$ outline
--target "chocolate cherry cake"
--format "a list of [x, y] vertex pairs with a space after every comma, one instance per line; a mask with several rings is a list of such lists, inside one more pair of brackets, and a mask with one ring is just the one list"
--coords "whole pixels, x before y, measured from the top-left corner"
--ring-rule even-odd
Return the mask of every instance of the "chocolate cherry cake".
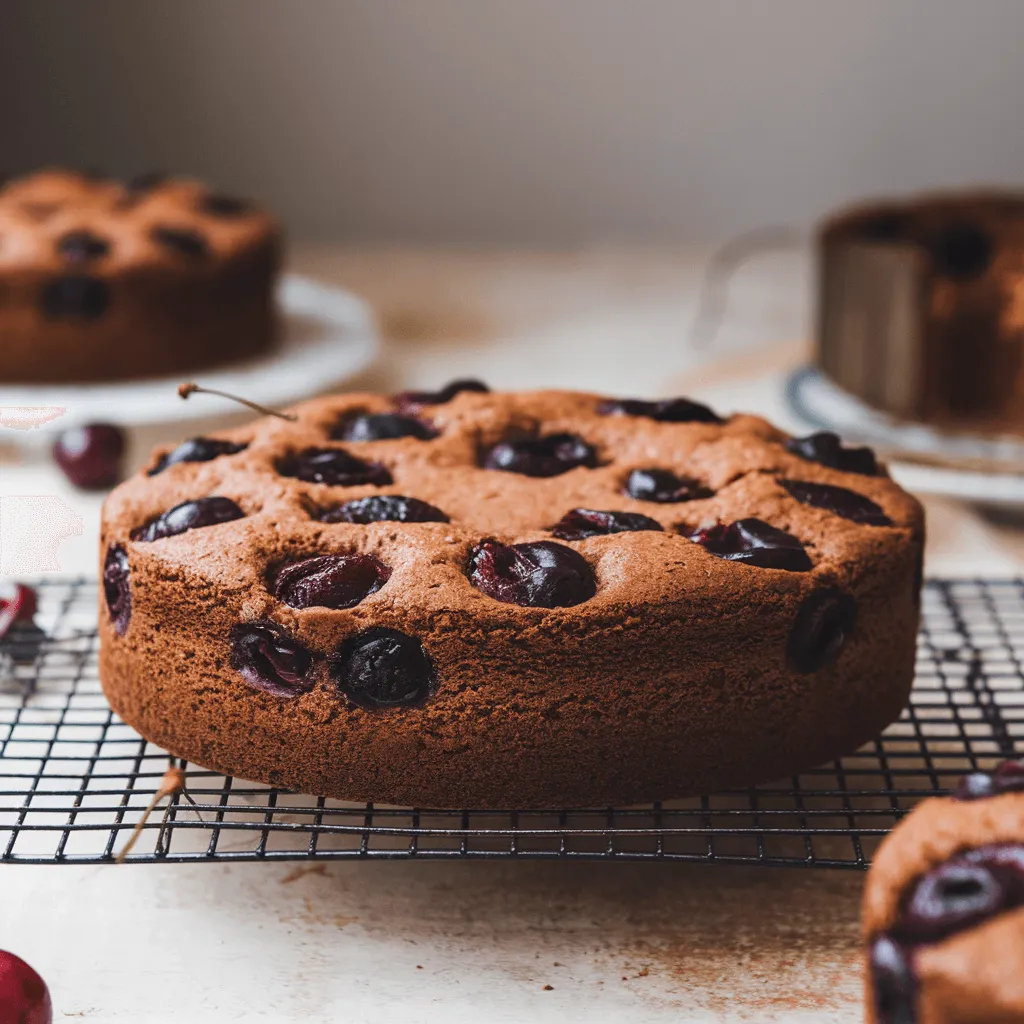
[[258, 354], [272, 346], [275, 332], [273, 288], [279, 264], [280, 232], [270, 216], [248, 202], [217, 194], [198, 182], [150, 175], [127, 183], [63, 171], [46, 171], [12, 181], [0, 189], [0, 382], [67, 382], [130, 378], [190, 371]]
[[226, 773], [320, 795], [402, 804], [481, 807], [601, 805], [676, 797], [775, 778], [852, 751], [895, 718], [907, 701], [913, 674], [923, 539], [922, 508], [890, 480], [869, 450], [846, 448], [831, 434], [793, 439], [751, 415], [722, 418], [684, 398], [651, 403], [564, 392], [490, 393], [479, 383], [462, 380], [438, 392], [326, 397], [295, 406], [292, 421], [276, 417], [157, 452], [147, 470], [119, 486], [106, 501], [102, 526], [101, 678], [115, 712], [149, 739], [179, 756]]
[[953, 192], [865, 205], [839, 214], [824, 225], [819, 236], [819, 286], [818, 363], [828, 376], [850, 393], [890, 415], [949, 429], [1020, 436], [1024, 431], [1024, 192]]
[[929, 799], [918, 805], [880, 846], [865, 887], [862, 924], [866, 948], [866, 989], [868, 1024], [1019, 1024], [1024, 1017], [1024, 761], [1006, 761], [993, 772], [974, 772], [965, 777], [952, 797]]

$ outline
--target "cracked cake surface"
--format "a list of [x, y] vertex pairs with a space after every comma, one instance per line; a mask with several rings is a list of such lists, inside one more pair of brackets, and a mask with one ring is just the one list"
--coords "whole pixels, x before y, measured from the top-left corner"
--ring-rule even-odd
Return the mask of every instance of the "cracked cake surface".
[[[478, 389], [416, 396], [338, 395], [297, 405], [295, 422], [273, 418], [155, 453], [148, 469], [118, 487], [105, 502], [102, 530], [101, 679], [113, 707], [129, 724], [173, 753], [229, 774], [322, 795], [426, 806], [576, 806], [664, 799], [774, 778], [853, 750], [895, 718], [907, 701], [913, 672], [923, 537], [922, 508], [863, 453], [820, 438], [794, 440], [754, 416], [719, 418], [673, 403], [616, 402], [582, 392], [484, 393]], [[638, 471], [672, 476], [673, 486], [637, 491], [629, 483]]]
[[280, 262], [281, 234], [272, 217], [252, 203], [216, 194], [199, 181], [150, 175], [126, 182], [64, 170], [47, 170], [0, 185], [0, 381], [32, 382], [122, 379], [195, 370], [258, 354], [271, 347], [276, 334], [272, 291]]

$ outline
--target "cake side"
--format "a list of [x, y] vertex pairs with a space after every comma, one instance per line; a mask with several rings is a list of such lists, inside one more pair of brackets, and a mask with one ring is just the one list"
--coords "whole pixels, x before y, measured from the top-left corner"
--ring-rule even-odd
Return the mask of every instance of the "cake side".
[[[114, 709], [146, 736], [180, 756], [232, 774], [325, 795], [430, 806], [546, 806], [657, 800], [777, 777], [853, 750], [899, 714], [912, 683], [923, 533], [921, 507], [887, 478], [833, 469], [787, 451], [785, 436], [757, 418], [737, 416], [726, 422], [660, 422], [641, 415], [603, 415], [599, 396], [561, 393], [502, 395], [465, 393], [419, 412], [437, 437], [336, 442], [330, 436], [358, 416], [393, 415], [394, 404], [381, 396], [351, 394], [298, 405], [298, 423], [266, 419], [220, 438], [244, 449], [203, 461], [176, 463], [122, 484], [105, 505], [101, 559], [123, 551], [132, 612], [124, 627], [101, 605], [101, 679]], [[573, 508], [610, 509], [654, 521], [654, 527], [556, 542], [581, 556], [595, 582], [592, 596], [566, 607], [526, 607], [494, 598], [472, 583], [470, 567], [481, 540], [516, 546], [553, 542], [552, 527]], [[427, 699], [403, 707], [361, 707], [339, 690], [336, 658], [349, 642], [376, 628], [415, 638], [431, 660], [437, 681]], [[350, 608], [291, 607], [273, 591], [282, 567], [319, 555], [362, 556], [387, 569], [386, 582]], [[240, 624], [269, 622], [310, 657], [309, 675], [298, 693], [255, 690], [239, 669], [231, 639]], [[809, 560], [804, 572], [727, 561], [687, 538], [702, 526], [751, 517], [796, 538]], [[586, 439], [595, 461], [545, 478], [487, 468], [485, 454], [509, 438], [564, 435]], [[387, 469], [391, 483], [330, 485], [284, 475], [296, 453], [326, 445]], [[322, 522], [324, 510], [383, 494], [412, 496], [447, 514], [448, 522]], [[132, 533], [180, 503], [217, 495], [236, 503], [239, 517], [154, 540], [132, 540]], [[798, 499], [779, 480], [835, 488], [869, 501], [886, 524], [867, 525]], [[637, 469], [668, 471], [698, 483], [686, 500], [651, 500], [622, 493]], [[839, 630], [836, 653], [804, 649], [825, 626]]]
[[964, 778], [954, 796], [929, 799], [918, 805], [881, 844], [866, 881], [862, 911], [866, 1016], [867, 1024], [952, 1024], [962, 1022], [1013, 1022], [1024, 1020], [1024, 974], [1019, 970], [1024, 951], [1024, 764], [1006, 761], [993, 773], [976, 772]]

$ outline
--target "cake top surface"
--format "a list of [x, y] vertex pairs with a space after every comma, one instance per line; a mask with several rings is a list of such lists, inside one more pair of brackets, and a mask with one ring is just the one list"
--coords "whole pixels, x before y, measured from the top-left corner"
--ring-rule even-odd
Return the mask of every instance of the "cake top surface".
[[[287, 566], [318, 555], [368, 555], [385, 567], [388, 579], [352, 611], [370, 616], [374, 607], [414, 609], [430, 616], [465, 610], [484, 623], [491, 617], [621, 615], [625, 605], [732, 600], [736, 615], [746, 594], [771, 595], [850, 585], [884, 569], [885, 547], [903, 544], [923, 531], [921, 506], [888, 478], [865, 449], [843, 449], [835, 439], [794, 441], [762, 419], [738, 414], [725, 420], [686, 400], [657, 403], [616, 402], [596, 395], [570, 392], [461, 393], [429, 396], [338, 395], [298, 404], [293, 422], [268, 416], [239, 429], [158, 452], [148, 470], [123, 483], [108, 498], [104, 512], [104, 548], [119, 547], [166, 572], [243, 592], [252, 618], [352, 614], [309, 607], [297, 612], [276, 597]], [[509, 570], [538, 587], [543, 607], [530, 607], [479, 576], [515, 557], [514, 544], [527, 561]], [[589, 581], [568, 601], [552, 600], [544, 585], [578, 569]], [[566, 563], [546, 568], [550, 544], [571, 551]], [[397, 496], [425, 504], [429, 511], [400, 504]], [[805, 454], [845, 467], [831, 468]]]
[[44, 170], [0, 185], [0, 271], [39, 269], [46, 272], [87, 268], [93, 274], [110, 268], [195, 267], [229, 258], [275, 236], [278, 229], [267, 212], [249, 201], [221, 195], [196, 180], [151, 174], [126, 182], [63, 170]]

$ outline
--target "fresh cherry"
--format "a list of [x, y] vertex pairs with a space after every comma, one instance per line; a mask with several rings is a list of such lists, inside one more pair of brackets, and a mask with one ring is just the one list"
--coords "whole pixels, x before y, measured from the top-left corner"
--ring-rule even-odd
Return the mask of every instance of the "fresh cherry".
[[598, 463], [595, 449], [580, 437], [565, 432], [532, 439], [500, 442], [488, 451], [482, 462], [483, 468], [519, 473], [532, 477], [553, 477], [581, 466], [592, 468]]
[[35, 591], [27, 585], [0, 579], [0, 652], [19, 664], [29, 664], [35, 661], [46, 639], [46, 633], [33, 621], [37, 608], [37, 596]]
[[698, 530], [688, 535], [689, 539], [705, 548], [708, 552], [720, 558], [763, 568], [778, 569], [795, 572], [803, 572], [812, 569], [812, 563], [799, 539], [757, 518], [745, 518], [727, 525], [719, 523], [709, 528]]
[[92, 423], [62, 431], [53, 445], [52, 454], [54, 461], [73, 485], [84, 490], [104, 490], [113, 486], [120, 477], [125, 445], [125, 437], [123, 431], [115, 425], [104, 423]]
[[782, 479], [778, 481], [796, 500], [808, 505], [826, 510], [859, 524], [878, 526], [892, 526], [892, 521], [876, 503], [859, 493], [838, 486], [797, 480]]
[[818, 463], [837, 470], [865, 475], [878, 475], [879, 468], [876, 457], [872, 449], [865, 447], [845, 447], [836, 433], [826, 432], [819, 432], [803, 438], [792, 438], [785, 443], [786, 450], [806, 460]]
[[372, 522], [391, 521], [412, 523], [429, 522], [449, 522], [448, 516], [439, 509], [418, 499], [395, 495], [376, 495], [350, 501], [321, 513], [319, 520], [326, 523], [340, 523], [367, 524]]
[[659, 531], [663, 529], [659, 522], [642, 514], [614, 511], [604, 511], [576, 508], [566, 513], [552, 529], [553, 535], [561, 539], [576, 541], [595, 536], [636, 531]]
[[1007, 843], [980, 847], [955, 856], [928, 872], [919, 879], [905, 899], [893, 934], [902, 941], [934, 943], [973, 926], [999, 913], [1024, 905], [1024, 845]]
[[196, 437], [184, 441], [171, 451], [160, 456], [155, 464], [148, 472], [149, 476], [157, 475], [172, 465], [179, 463], [211, 461], [221, 456], [237, 454], [247, 448], [247, 444], [212, 438]]
[[187, 228], [179, 228], [163, 225], [156, 225], [150, 229], [150, 237], [159, 245], [192, 259], [200, 259], [208, 253], [208, 244], [204, 236], [198, 232]]
[[313, 660], [308, 650], [290, 636], [278, 624], [268, 621], [243, 623], [232, 627], [230, 635], [231, 652], [230, 663], [252, 687], [278, 696], [292, 697], [308, 691], [314, 687]]
[[344, 641], [329, 661], [330, 675], [343, 694], [354, 704], [368, 710], [421, 705], [437, 692], [437, 680], [434, 664], [418, 639], [391, 628], [374, 627]]
[[393, 482], [392, 476], [386, 467], [377, 462], [366, 462], [341, 449], [308, 448], [298, 453], [288, 456], [278, 464], [278, 470], [283, 476], [297, 478], [308, 482], [339, 486], [353, 486], [365, 484], [385, 485]]
[[57, 250], [67, 263], [84, 263], [107, 255], [110, 250], [110, 245], [106, 240], [86, 230], [76, 230], [63, 235], [57, 242]]
[[131, 531], [130, 540], [141, 542], [152, 542], [184, 533], [188, 531], [243, 518], [245, 514], [233, 500], [219, 496], [212, 496], [184, 502]]
[[421, 440], [429, 440], [437, 436], [436, 432], [425, 423], [415, 417], [391, 413], [369, 414], [363, 413], [347, 419], [331, 435], [332, 439], [354, 442], [384, 440], [412, 437]]
[[131, 617], [132, 608], [129, 561], [125, 549], [119, 545], [113, 545], [108, 548], [105, 558], [102, 579], [103, 591], [110, 619], [116, 632], [121, 636], [126, 633]]
[[627, 479], [623, 492], [628, 496], [638, 500], [661, 503], [683, 502], [711, 497], [714, 493], [702, 484], [697, 479], [685, 476], [679, 476], [668, 470], [651, 468], [633, 470]]
[[471, 552], [469, 578], [474, 585], [488, 596], [502, 602], [525, 606], [550, 608], [575, 605], [590, 599], [597, 590], [592, 570], [584, 558], [574, 550], [553, 542], [544, 541], [507, 546], [493, 540], [484, 540]]
[[835, 588], [826, 588], [814, 592], [800, 605], [787, 646], [787, 660], [795, 671], [804, 674], [813, 673], [836, 660], [855, 628], [857, 615], [856, 603], [852, 597]]
[[889, 936], [882, 935], [871, 944], [869, 955], [869, 966], [871, 974], [875, 1013], [878, 1024], [916, 1024], [916, 981], [908, 951]]
[[111, 297], [108, 285], [100, 279], [83, 275], [70, 275], [53, 279], [44, 287], [41, 297], [41, 307], [46, 316], [52, 318], [73, 318], [85, 320], [96, 320], [103, 316], [109, 306]]
[[1007, 760], [998, 765], [994, 772], [975, 771], [965, 775], [952, 795], [958, 800], [967, 801], [992, 797], [1003, 793], [1024, 791], [1024, 760]]
[[486, 384], [474, 379], [458, 379], [452, 381], [437, 391], [419, 391], [413, 390], [401, 392], [392, 397], [397, 407], [404, 411], [416, 411], [425, 406], [443, 404], [450, 401], [458, 394], [463, 392], [480, 393], [489, 393], [490, 390]]
[[52, 1007], [50, 993], [41, 976], [26, 962], [12, 953], [0, 949], [0, 1024], [52, 1024]]
[[597, 407], [600, 415], [625, 415], [650, 418], [657, 421], [677, 423], [694, 422], [719, 424], [725, 421], [707, 406], [682, 397], [657, 401], [651, 401], [628, 399], [610, 399], [602, 401]]
[[372, 555], [354, 554], [316, 556], [285, 564], [278, 569], [274, 576], [272, 590], [275, 597], [294, 608], [322, 607], [336, 609], [350, 608], [381, 588], [391, 576], [391, 569]]

